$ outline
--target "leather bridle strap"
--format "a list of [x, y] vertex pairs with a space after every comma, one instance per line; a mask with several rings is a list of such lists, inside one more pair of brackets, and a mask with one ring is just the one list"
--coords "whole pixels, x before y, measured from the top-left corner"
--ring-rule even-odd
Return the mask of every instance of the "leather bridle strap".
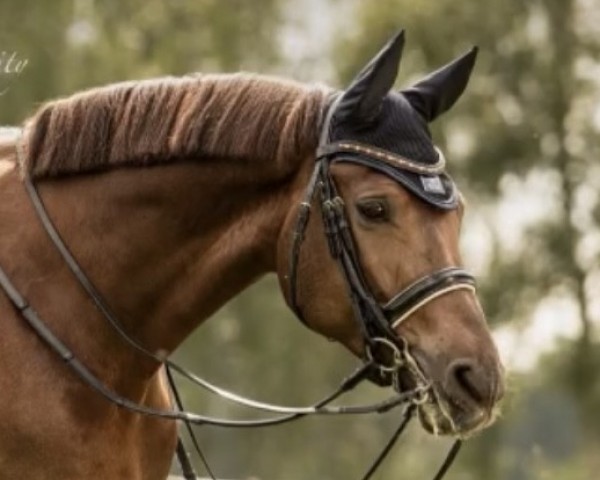
[[[197, 475], [186, 448], [181, 435], [179, 435], [177, 443], [176, 452], [182, 472], [183, 477], [187, 480], [197, 480]], [[200, 459], [206, 472], [209, 476], [211, 480], [217, 480], [216, 476], [213, 472], [205, 455], [204, 452], [200, 446], [194, 430], [189, 422], [184, 422], [189, 437], [194, 447], [196, 453]], [[174, 402], [178, 410], [183, 411], [184, 409], [183, 403], [170, 368], [166, 365], [165, 369], [166, 375], [170, 388]]]
[[395, 337], [377, 302], [371, 293], [360, 266], [359, 256], [345, 211], [345, 205], [343, 200], [338, 194], [329, 170], [329, 161], [324, 161], [322, 165], [321, 188], [322, 215], [331, 255], [337, 262], [343, 274], [354, 310], [354, 317], [363, 332], [364, 338], [367, 344], [371, 344], [373, 338], [378, 336]]
[[396, 442], [407, 426], [412, 418], [416, 409], [416, 405], [411, 405], [404, 411], [404, 417], [399, 425], [380, 453], [375, 459], [367, 471], [362, 478], [362, 480], [369, 480], [376, 471], [387, 456]]
[[300, 204], [296, 222], [292, 237], [292, 244], [288, 259], [289, 263], [288, 270], [288, 274], [290, 301], [290, 305], [294, 312], [301, 321], [307, 324], [297, 303], [297, 270], [299, 261], [300, 251], [304, 238], [311, 210], [311, 206], [320, 172], [320, 162], [318, 162], [314, 168], [305, 191], [303, 200]]
[[454, 267], [448, 267], [421, 278], [407, 287], [391, 299], [382, 307], [386, 315], [390, 320], [394, 329], [419, 309], [440, 296], [462, 289], [475, 292], [475, 280], [473, 276], [462, 268]]
[[370, 294], [359, 265], [358, 255], [344, 210], [344, 202], [337, 192], [329, 171], [329, 160], [318, 160], [315, 166], [305, 193], [304, 198], [300, 205], [295, 227], [293, 232], [289, 258], [289, 265], [288, 272], [290, 305], [300, 319], [305, 322], [297, 297], [297, 282], [299, 258], [302, 244], [310, 215], [312, 202], [316, 195], [320, 196], [322, 219], [326, 237], [330, 252], [333, 258], [337, 260], [340, 267], [349, 292], [355, 319], [370, 319], [366, 321], [359, 321], [359, 326], [363, 332], [365, 339], [369, 339], [378, 331], [385, 330], [388, 336], [393, 334], [376, 301]]

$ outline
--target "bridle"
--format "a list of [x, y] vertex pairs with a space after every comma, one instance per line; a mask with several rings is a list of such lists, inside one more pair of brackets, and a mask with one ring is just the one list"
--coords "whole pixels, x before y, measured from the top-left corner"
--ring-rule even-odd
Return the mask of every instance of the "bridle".
[[[129, 335], [112, 309], [85, 273], [63, 240], [51, 219], [33, 181], [28, 176], [24, 180], [25, 188], [37, 216], [53, 244], [78, 282], [110, 325], [129, 346], [143, 355], [165, 366], [176, 410], [161, 410], [136, 403], [111, 390], [84, 365], [67, 345], [58, 338], [14, 285], [4, 270], [0, 266], [0, 286], [18, 313], [51, 350], [55, 352], [80, 380], [116, 406], [140, 414], [183, 422], [210, 477], [215, 478], [198, 444], [190, 425], [208, 425], [231, 428], [262, 427], [290, 422], [311, 415], [337, 415], [382, 413], [401, 405], [406, 405], [401, 423], [362, 479], [369, 479], [384, 459], [412, 417], [418, 405], [429, 400], [433, 394], [432, 387], [411, 354], [407, 342], [393, 331], [395, 327], [419, 308], [441, 295], [457, 289], [474, 289], [474, 278], [463, 269], [452, 267], [440, 270], [419, 280], [382, 305], [374, 299], [363, 276], [358, 255], [344, 210], [344, 202], [337, 193], [329, 168], [332, 163], [344, 160], [343, 153], [350, 148], [363, 148], [359, 145], [329, 143], [329, 132], [337, 101], [333, 101], [329, 107], [324, 120], [315, 167], [300, 208], [292, 242], [289, 273], [291, 305], [302, 320], [301, 310], [297, 303], [296, 276], [299, 255], [313, 199], [318, 187], [327, 239], [332, 256], [339, 264], [348, 288], [355, 318], [359, 323], [365, 340], [366, 354], [363, 365], [342, 381], [335, 391], [309, 407], [284, 407], [250, 399], [216, 386], [175, 363], [150, 351]], [[275, 416], [250, 420], [239, 420], [216, 418], [185, 411], [172, 376], [172, 371], [198, 386], [229, 401], [251, 408], [276, 414]], [[391, 378], [397, 392], [392, 397], [374, 404], [354, 406], [328, 406], [335, 400], [353, 389], [372, 373], [374, 368], [384, 378]], [[176, 448], [185, 479], [192, 480], [197, 478], [180, 438]], [[406, 392], [400, 391], [398, 377], [400, 368], [409, 369], [416, 381], [416, 387]], [[457, 439], [434, 479], [440, 480], [451, 465], [461, 445]], [[17, 154], [19, 162], [24, 163], [20, 138], [17, 142]], [[382, 355], [381, 349], [388, 349], [388, 355]]]
[[380, 304], [371, 292], [360, 263], [359, 256], [346, 213], [344, 201], [338, 193], [331, 172], [331, 165], [338, 162], [353, 161], [346, 155], [353, 151], [360, 151], [362, 158], [361, 164], [369, 166], [386, 160], [393, 161], [404, 169], [424, 174], [424, 168], [429, 173], [443, 171], [445, 161], [441, 155], [437, 165], [425, 166], [388, 152], [351, 141], [330, 141], [334, 117], [342, 95], [338, 95], [330, 104], [323, 122], [314, 169], [300, 205], [292, 240], [289, 257], [289, 288], [290, 304], [298, 317], [304, 322], [301, 307], [298, 302], [297, 279], [300, 254], [313, 202], [317, 196], [320, 202], [320, 210], [330, 254], [337, 263], [344, 279], [350, 299], [355, 320], [361, 331], [365, 347], [365, 360], [371, 364], [379, 374], [379, 383], [392, 383], [399, 389], [398, 377], [400, 370], [408, 368], [417, 384], [428, 397], [431, 392], [431, 386], [410, 352], [408, 342], [395, 331], [397, 327], [419, 309], [439, 297], [457, 290], [475, 291], [475, 279], [468, 271], [458, 267], [445, 267], [422, 277], [399, 292], [384, 304]]

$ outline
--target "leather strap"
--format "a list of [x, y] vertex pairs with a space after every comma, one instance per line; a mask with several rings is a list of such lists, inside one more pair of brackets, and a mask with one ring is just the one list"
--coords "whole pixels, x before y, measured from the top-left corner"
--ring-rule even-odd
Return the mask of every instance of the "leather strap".
[[463, 269], [458, 267], [449, 267], [425, 276], [419, 279], [400, 292], [386, 303], [382, 307], [385, 312], [387, 318], [391, 320], [393, 329], [418, 309], [438, 297], [456, 290], [463, 289], [474, 291], [475, 287], [475, 279], [470, 273]]
[[354, 141], [345, 140], [326, 144], [319, 147], [317, 151], [317, 158], [321, 158], [331, 156], [340, 156], [344, 154], [358, 154], [367, 157], [376, 161], [387, 163], [396, 168], [419, 174], [434, 175], [442, 173], [445, 167], [445, 159], [438, 148], [438, 162], [431, 165], [426, 165], [415, 162], [405, 157], [374, 147]]

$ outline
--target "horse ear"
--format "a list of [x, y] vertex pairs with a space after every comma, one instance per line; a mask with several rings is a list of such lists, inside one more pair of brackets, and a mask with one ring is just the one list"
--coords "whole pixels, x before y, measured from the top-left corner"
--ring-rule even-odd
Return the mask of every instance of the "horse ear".
[[354, 118], [367, 122], [373, 120], [379, 113], [383, 99], [392, 88], [397, 75], [404, 45], [404, 31], [402, 30], [390, 40], [368, 64], [364, 67], [344, 93], [337, 108], [336, 117], [342, 119]]
[[478, 51], [478, 47], [473, 47], [470, 51], [448, 64], [432, 73], [418, 83], [402, 92], [412, 106], [429, 122], [433, 120], [453, 106], [465, 89], [474, 66]]

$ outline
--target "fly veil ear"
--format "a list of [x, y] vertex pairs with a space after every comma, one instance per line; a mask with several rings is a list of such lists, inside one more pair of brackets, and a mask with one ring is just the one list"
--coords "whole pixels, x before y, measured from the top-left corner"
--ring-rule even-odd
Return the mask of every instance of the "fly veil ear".
[[[352, 118], [368, 123], [376, 118], [381, 108], [382, 100], [392, 88], [397, 75], [405, 41], [404, 29], [396, 34], [358, 74], [344, 93], [336, 109], [336, 116], [339, 120]], [[410, 88], [401, 91], [414, 109], [419, 112], [426, 121], [430, 122], [452, 107], [465, 90], [475, 63], [478, 51], [477, 47], [473, 47], [470, 51], [453, 61], [432, 73]]]
[[432, 73], [410, 88], [401, 91], [414, 109], [418, 111], [427, 122], [431, 122], [441, 114], [451, 108], [465, 90], [467, 84], [474, 66], [478, 51], [477, 47], [473, 47], [470, 51], [453, 61]]
[[353, 119], [368, 123], [376, 118], [381, 108], [382, 100], [392, 88], [397, 75], [404, 45], [404, 30], [396, 34], [362, 70], [355, 78], [343, 94], [336, 109], [335, 115], [337, 119]]
[[472, 50], [428, 76], [410, 88], [398, 92], [392, 90], [398, 71], [404, 44], [404, 32], [400, 31], [378, 52], [360, 72], [345, 91], [330, 105], [324, 120], [318, 151], [318, 158], [326, 157], [333, 162], [348, 162], [362, 165], [381, 172], [397, 181], [418, 197], [433, 206], [443, 209], [455, 209], [459, 203], [454, 183], [445, 171], [445, 159], [441, 152], [434, 144], [427, 124], [452, 106], [464, 91], [475, 63], [477, 48]]

